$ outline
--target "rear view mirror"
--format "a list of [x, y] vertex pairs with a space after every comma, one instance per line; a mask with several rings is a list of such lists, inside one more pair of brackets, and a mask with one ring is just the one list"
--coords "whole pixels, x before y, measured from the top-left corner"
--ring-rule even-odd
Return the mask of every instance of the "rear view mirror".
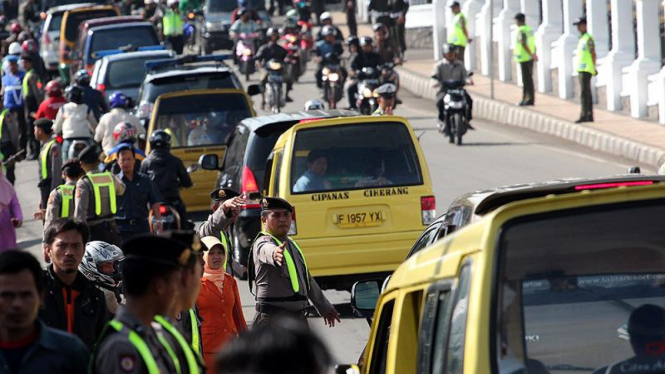
[[366, 281], [356, 282], [353, 286], [351, 292], [351, 306], [356, 314], [362, 317], [370, 317], [373, 313], [376, 307], [377, 302], [380, 295], [380, 281], [376, 280], [370, 280]]
[[199, 163], [200, 167], [204, 170], [218, 170], [219, 168], [219, 160], [217, 155], [215, 154], [204, 154], [206, 155], [202, 155], [199, 159]]
[[355, 365], [340, 364], [335, 366], [334, 371], [335, 374], [360, 374], [360, 370], [358, 366], [356, 365]]
[[249, 96], [254, 96], [260, 94], [261, 92], [262, 91], [260, 86], [256, 84], [253, 84], [249, 86], [247, 91]]

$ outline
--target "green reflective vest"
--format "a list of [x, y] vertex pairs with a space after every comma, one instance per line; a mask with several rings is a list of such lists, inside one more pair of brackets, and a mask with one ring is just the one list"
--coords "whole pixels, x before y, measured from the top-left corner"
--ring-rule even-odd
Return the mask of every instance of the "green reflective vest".
[[155, 321], [159, 324], [169, 333], [175, 338], [182, 350], [185, 355], [189, 371], [190, 374], [200, 374], [198, 363], [191, 346], [188, 345], [188, 344], [180, 332], [169, 322], [163, 317], [158, 315], [159, 316], [155, 316]]
[[[29, 84], [30, 80], [34, 74], [35, 74], [34, 69], [32, 69], [26, 73], [22, 82], [22, 91], [24, 98], [27, 98], [30, 92], [29, 91]], [[38, 77], [38, 86], [41, 87], [41, 82]]]
[[100, 189], [103, 187], [107, 187], [109, 190], [110, 208], [112, 213], [115, 214], [117, 210], [116, 201], [116, 197], [115, 186], [112, 174], [109, 172], [105, 172], [101, 173], [94, 173], [86, 174], [93, 187], [93, 191], [95, 200], [95, 214], [100, 215], [101, 213], [101, 196]]
[[170, 9], [168, 9], [163, 17], [163, 32], [164, 36], [177, 36], [183, 34], [183, 30], [184, 22], [179, 14]]
[[61, 185], [58, 187], [61, 197], [61, 213], [60, 218], [68, 218], [72, 209], [75, 186], [71, 185]]
[[[121, 322], [115, 320], [111, 320], [108, 325], [110, 326], [118, 332], [126, 334], [130, 343], [134, 346], [145, 365], [149, 374], [160, 374], [160, 370], [155, 359], [152, 354], [147, 344], [141, 336], [136, 332], [125, 327]], [[92, 366], [94, 362], [94, 355], [91, 364]], [[171, 358], [173, 359], [176, 357], [171, 354]]]
[[[514, 50], [514, 60], [518, 63], [527, 62], [532, 60], [533, 58], [530, 54], [534, 54], [536, 50], [535, 37], [532, 29], [527, 25], [523, 25], [518, 28]], [[526, 43], [531, 53], [527, 52], [522, 43], [522, 35], [526, 35]]]
[[220, 233], [220, 240], [225, 250], [225, 260], [222, 268], [226, 271], [228, 262], [229, 254], [229, 242], [223, 230]]
[[[300, 287], [297, 270], [293, 258], [288, 250], [286, 250], [283, 252], [292, 288], [295, 293], [299, 293]], [[303, 261], [305, 268], [305, 279], [307, 279], [307, 289], [309, 290], [310, 286], [310, 282], [309, 273], [307, 265], [304, 254], [298, 244], [293, 239], [289, 238], [288, 239], [296, 248], [299, 252]], [[268, 232], [264, 230], [261, 234], [270, 236], [272, 238], [276, 241], [278, 245], [282, 245], [282, 241], [277, 238]]]
[[200, 338], [198, 326], [198, 320], [194, 308], [189, 308], [189, 312], [191, 324], [192, 342], [192, 348], [195, 353], [201, 357], [202, 353], [200, 348]]
[[42, 150], [40, 154], [41, 179], [44, 180], [48, 179], [49, 175], [48, 165], [48, 156], [50, 152], [51, 148], [56, 140], [55, 139], [51, 139], [51, 140], [47, 142], [45, 146]]
[[466, 26], [466, 18], [461, 12], [453, 17], [452, 21], [453, 29], [451, 33], [449, 34], [447, 42], [454, 45], [459, 46], [466, 47], [468, 40], [466, 36], [462, 27], [462, 20]]
[[593, 39], [590, 34], [586, 33], [580, 37], [577, 48], [577, 54], [579, 61], [577, 72], [588, 72], [595, 76], [596, 71], [593, 59], [593, 55], [591, 51], [591, 47], [593, 47]]

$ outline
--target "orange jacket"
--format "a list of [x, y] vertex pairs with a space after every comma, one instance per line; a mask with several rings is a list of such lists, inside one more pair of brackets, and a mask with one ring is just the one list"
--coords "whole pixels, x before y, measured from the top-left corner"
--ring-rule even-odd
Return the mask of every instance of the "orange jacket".
[[202, 287], [197, 299], [197, 304], [202, 321], [201, 330], [203, 357], [209, 373], [214, 372], [216, 355], [225, 343], [243, 331], [247, 329], [236, 281], [230, 274], [224, 274], [223, 294], [212, 281], [202, 278]]

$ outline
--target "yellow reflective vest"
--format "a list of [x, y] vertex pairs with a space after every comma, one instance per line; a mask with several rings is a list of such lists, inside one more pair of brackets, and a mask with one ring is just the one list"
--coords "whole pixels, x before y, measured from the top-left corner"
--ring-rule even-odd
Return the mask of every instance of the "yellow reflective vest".
[[[532, 29], [527, 25], [521, 25], [518, 29], [514, 51], [514, 57], [515, 61], [519, 63], [531, 61], [533, 58], [531, 54], [534, 54], [536, 50], [535, 37]], [[526, 37], [526, 43], [531, 53], [529, 54], [526, 50], [522, 44], [522, 37], [524, 34]]]
[[452, 44], [457, 46], [466, 47], [468, 40], [466, 36], [462, 27], [462, 21], [466, 26], [466, 18], [461, 12], [454, 16], [452, 20], [453, 28], [452, 33], [448, 37], [448, 43]]
[[596, 72], [592, 51], [594, 47], [594, 43], [593, 39], [590, 34], [586, 33], [580, 37], [577, 48], [577, 56], [579, 60], [577, 72], [587, 72], [595, 76]]

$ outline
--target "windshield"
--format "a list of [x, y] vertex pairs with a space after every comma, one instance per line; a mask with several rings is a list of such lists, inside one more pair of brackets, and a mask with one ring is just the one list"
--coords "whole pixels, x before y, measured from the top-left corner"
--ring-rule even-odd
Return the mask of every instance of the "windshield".
[[501, 373], [606, 373], [619, 374], [663, 372], [665, 360], [665, 232], [659, 223], [665, 213], [665, 201], [572, 210], [554, 216], [526, 218], [505, 227], [500, 241], [501, 253], [500, 309], [498, 314], [497, 347], [498, 364]]
[[232, 78], [232, 74], [227, 71], [204, 74], [194, 74], [183, 76], [177, 76], [155, 79], [146, 84], [146, 91], [143, 95], [149, 102], [153, 103], [160, 94], [187, 90], [210, 89], [237, 88]]
[[330, 126], [301, 130], [297, 133], [291, 167], [291, 184], [293, 193], [309, 193], [326, 191], [364, 189], [389, 186], [403, 186], [418, 185], [423, 183], [418, 157], [414, 147], [410, 133], [404, 124], [395, 122], [381, 122], [369, 124], [355, 124], [339, 126]]
[[241, 94], [225, 94], [221, 95], [195, 95], [174, 97], [160, 100], [155, 129], [164, 129], [172, 136], [172, 148], [211, 145], [223, 145], [227, 144], [229, 136], [241, 120], [251, 116], [245, 96]]
[[75, 41], [77, 34], [79, 25], [86, 20], [99, 18], [116, 16], [117, 14], [115, 10], [111, 9], [107, 9], [103, 10], [91, 10], [72, 12], [71, 11], [68, 13], [66, 26], [65, 33], [65, 39], [72, 42]]
[[146, 74], [145, 61], [157, 58], [164, 58], [167, 56], [146, 56], [146, 57], [124, 60], [115, 61], [109, 64], [108, 70], [104, 84], [106, 85], [107, 89], [114, 89], [130, 87], [139, 87], [143, 81]]
[[[229, 12], [233, 12], [238, 6], [237, 0], [207, 0], [206, 3], [209, 12], [214, 13]], [[251, 0], [249, 3], [251, 9], [260, 10], [265, 10], [265, 5], [263, 1], [255, 0]]]
[[107, 50], [115, 50], [125, 46], [140, 47], [160, 45], [157, 36], [152, 26], [147, 26], [143, 27], [119, 27], [106, 30], [99, 30], [94, 32], [90, 48], [88, 52], [88, 58], [94, 60], [98, 58], [96, 52]]

